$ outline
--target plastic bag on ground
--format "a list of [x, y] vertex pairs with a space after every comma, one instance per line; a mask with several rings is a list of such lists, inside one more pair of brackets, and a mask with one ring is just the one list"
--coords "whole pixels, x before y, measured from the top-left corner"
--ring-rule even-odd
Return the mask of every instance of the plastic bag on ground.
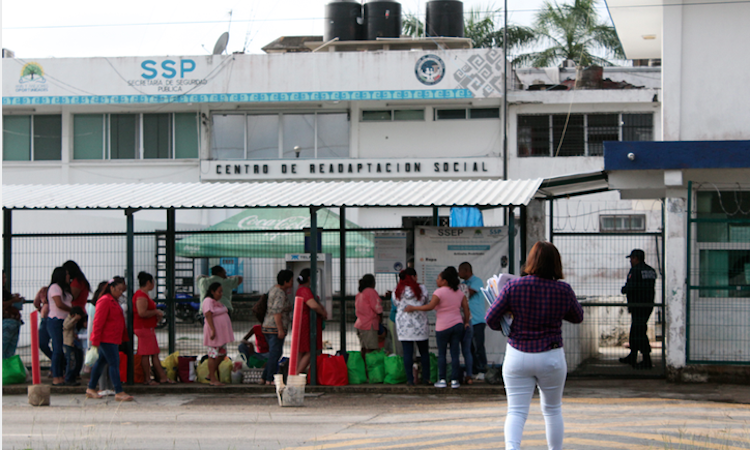
[[353, 385], [367, 383], [367, 378], [364, 361], [359, 351], [348, 352], [347, 364], [349, 384]]
[[368, 380], [369, 384], [382, 383], [385, 378], [385, 354], [383, 350], [378, 350], [367, 354], [365, 358], [367, 371]]
[[438, 380], [438, 360], [437, 356], [433, 353], [429, 353], [430, 363], [430, 383], [436, 383]]
[[170, 355], [162, 361], [162, 365], [165, 370], [166, 374], [169, 379], [173, 381], [177, 381], [178, 366], [179, 350]]
[[393, 354], [385, 358], [384, 363], [385, 373], [384, 384], [401, 384], [407, 382], [407, 377], [404, 365], [403, 358], [395, 354]]
[[209, 359], [207, 357], [203, 362], [199, 364], [196, 370], [196, 377], [197, 377], [196, 381], [205, 384], [209, 384], [210, 380], [208, 378], [209, 371], [208, 367], [208, 363]]
[[3, 385], [24, 383], [26, 380], [26, 370], [19, 355], [14, 355], [3, 360], [2, 375], [2, 381]]
[[218, 367], [219, 371], [219, 382], [226, 384], [231, 384], [232, 382], [231, 373], [232, 375], [233, 362], [228, 358], [227, 358], [221, 362]]
[[317, 356], [317, 381], [320, 385], [329, 386], [344, 386], [348, 384], [348, 369], [345, 358], [339, 355], [333, 356], [326, 354], [322, 354]]

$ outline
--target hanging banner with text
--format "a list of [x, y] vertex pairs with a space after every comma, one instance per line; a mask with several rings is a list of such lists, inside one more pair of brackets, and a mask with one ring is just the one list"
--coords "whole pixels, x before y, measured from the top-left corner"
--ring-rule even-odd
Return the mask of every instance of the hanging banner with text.
[[407, 232], [376, 232], [374, 239], [374, 264], [376, 273], [398, 273], [406, 267]]

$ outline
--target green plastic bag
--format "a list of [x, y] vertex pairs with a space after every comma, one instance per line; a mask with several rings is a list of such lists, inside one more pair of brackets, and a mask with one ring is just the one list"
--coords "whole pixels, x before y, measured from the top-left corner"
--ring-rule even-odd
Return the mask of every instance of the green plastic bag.
[[438, 360], [437, 356], [433, 353], [430, 353], [429, 358], [430, 356], [430, 383], [436, 383], [438, 380]]
[[384, 384], [398, 384], [405, 383], [407, 380], [403, 359], [401, 356], [395, 355], [386, 356], [384, 363], [385, 371], [385, 375]]
[[247, 359], [246, 363], [249, 368], [263, 368], [265, 365], [267, 361], [264, 359], [254, 356], [256, 355], [252, 355]]
[[385, 376], [385, 354], [382, 349], [377, 351], [371, 352], [366, 355], [366, 361], [368, 380], [369, 384], [383, 383]]
[[367, 378], [364, 361], [359, 351], [348, 352], [348, 358], [347, 363], [349, 384], [362, 384], [367, 382]]
[[26, 380], [26, 370], [19, 355], [13, 355], [12, 357], [3, 359], [2, 376], [2, 381], [3, 385], [24, 383]]

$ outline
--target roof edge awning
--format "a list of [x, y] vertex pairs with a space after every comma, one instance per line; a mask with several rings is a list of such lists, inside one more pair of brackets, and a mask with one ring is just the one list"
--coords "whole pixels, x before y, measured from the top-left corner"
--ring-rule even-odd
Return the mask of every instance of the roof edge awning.
[[534, 198], [544, 179], [526, 180], [446, 180], [328, 181], [228, 183], [163, 183], [22, 185], [3, 185], [3, 209], [43, 210], [174, 209], [278, 208], [307, 207], [444, 207], [463, 206], [494, 207], [526, 205]]
[[486, 208], [528, 205], [532, 199], [552, 199], [598, 192], [608, 189], [606, 172], [580, 174], [524, 180], [440, 180], [332, 181], [257, 182], [247, 183], [165, 183], [2, 185], [3, 208], [14, 210], [82, 210], [179, 209], [280, 208], [313, 207], [475, 207]]
[[544, 179], [541, 184], [535, 197], [538, 199], [545, 199], [550, 200], [598, 193], [610, 190], [608, 183], [608, 176], [606, 172], [602, 171], [552, 177]]

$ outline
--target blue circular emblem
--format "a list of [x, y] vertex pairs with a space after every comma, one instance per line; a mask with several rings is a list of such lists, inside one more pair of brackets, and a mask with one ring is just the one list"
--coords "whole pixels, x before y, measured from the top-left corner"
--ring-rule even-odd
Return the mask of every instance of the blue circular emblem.
[[402, 263], [398, 262], [397, 261], [394, 265], [394, 270], [398, 272], [400, 272], [403, 268], [403, 267]]
[[415, 66], [415, 73], [418, 80], [422, 83], [429, 86], [439, 83], [443, 78], [445, 74], [445, 65], [442, 59], [436, 55], [425, 55], [418, 60]]

